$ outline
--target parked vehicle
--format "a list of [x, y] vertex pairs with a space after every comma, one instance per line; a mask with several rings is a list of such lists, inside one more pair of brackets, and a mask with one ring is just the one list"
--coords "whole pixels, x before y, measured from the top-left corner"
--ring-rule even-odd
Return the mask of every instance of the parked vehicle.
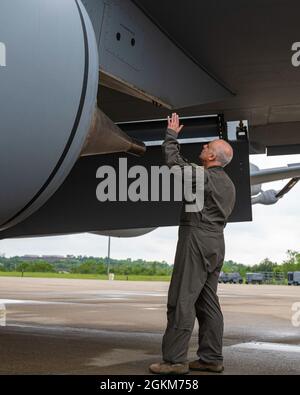
[[221, 272], [219, 279], [219, 283], [224, 283], [237, 284], [241, 284], [243, 283], [243, 279], [241, 275], [238, 272], [234, 273], [227, 273]]
[[223, 284], [227, 283], [228, 278], [228, 274], [223, 272], [221, 272], [219, 278], [218, 282], [221, 283], [225, 283]]
[[246, 284], [262, 284], [264, 281], [265, 280], [264, 275], [263, 273], [247, 273], [246, 276]]
[[288, 285], [295, 285], [299, 286], [300, 284], [300, 272], [289, 272], [288, 275]]

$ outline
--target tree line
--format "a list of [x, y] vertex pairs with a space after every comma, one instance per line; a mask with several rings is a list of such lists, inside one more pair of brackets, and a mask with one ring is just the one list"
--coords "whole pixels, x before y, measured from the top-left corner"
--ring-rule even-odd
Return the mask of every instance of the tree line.
[[288, 250], [286, 254], [286, 258], [283, 262], [279, 263], [271, 261], [269, 258], [265, 258], [264, 260], [259, 263], [250, 266], [241, 264], [231, 261], [225, 261], [222, 270], [227, 273], [239, 272], [243, 278], [248, 273], [257, 273], [263, 272], [278, 273], [284, 273], [286, 276], [288, 272], [300, 271], [300, 253], [296, 251]]
[[[25, 260], [20, 257], [12, 257], [10, 258], [0, 257], [0, 271], [7, 272], [28, 272], [53, 273], [64, 272], [82, 274], [97, 274], [102, 275], [107, 273], [109, 268], [110, 272], [119, 275], [144, 275], [169, 276], [172, 274], [173, 266], [164, 261], [160, 262], [159, 261], [133, 260], [129, 258], [121, 260], [103, 258], [87, 257], [79, 256], [60, 259], [50, 262], [44, 259], [39, 259]], [[288, 250], [287, 253], [287, 258], [281, 263], [274, 262], [267, 258], [261, 262], [252, 266], [248, 266], [231, 260], [225, 262], [222, 270], [226, 273], [239, 272], [244, 278], [247, 272], [280, 272], [286, 274], [291, 271], [300, 271], [300, 252]]]
[[87, 257], [82, 257], [68, 258], [51, 263], [42, 259], [34, 259], [26, 262], [19, 257], [13, 257], [11, 258], [0, 258], [0, 271], [13, 272], [13, 271], [22, 272], [35, 272], [46, 273], [65, 272], [79, 274], [97, 274], [101, 275], [107, 273], [109, 268], [110, 273], [113, 273], [121, 275], [149, 275], [168, 276], [172, 274], [173, 267], [166, 262], [152, 261], [146, 261], [141, 259], [133, 260], [129, 258], [125, 260], [120, 260], [103, 258]]

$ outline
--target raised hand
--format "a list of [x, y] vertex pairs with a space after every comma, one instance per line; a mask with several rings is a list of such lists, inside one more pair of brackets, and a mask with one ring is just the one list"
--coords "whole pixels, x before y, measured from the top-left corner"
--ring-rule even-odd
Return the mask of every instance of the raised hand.
[[173, 130], [174, 131], [178, 134], [179, 134], [184, 126], [185, 125], [180, 125], [179, 118], [178, 114], [174, 113], [173, 112], [172, 117], [169, 117], [168, 115], [168, 128]]

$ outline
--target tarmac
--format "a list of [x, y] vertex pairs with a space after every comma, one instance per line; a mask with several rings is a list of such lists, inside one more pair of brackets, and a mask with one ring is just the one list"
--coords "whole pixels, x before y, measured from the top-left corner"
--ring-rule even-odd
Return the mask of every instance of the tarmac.
[[[151, 363], [161, 361], [161, 343], [166, 324], [166, 304], [169, 282], [148, 282], [48, 279], [16, 278], [0, 277], [0, 305], [5, 306], [6, 318], [0, 316], [0, 340], [0, 374], [53, 374], [140, 375], [149, 374], [148, 367]], [[224, 347], [225, 367], [224, 375], [272, 374], [270, 375], [300, 374], [300, 287], [264, 285], [239, 285], [221, 284], [218, 289], [225, 321]], [[196, 359], [198, 325], [196, 321], [193, 335], [190, 343], [189, 356], [191, 360]], [[192, 372], [188, 375], [201, 375], [205, 373]]]

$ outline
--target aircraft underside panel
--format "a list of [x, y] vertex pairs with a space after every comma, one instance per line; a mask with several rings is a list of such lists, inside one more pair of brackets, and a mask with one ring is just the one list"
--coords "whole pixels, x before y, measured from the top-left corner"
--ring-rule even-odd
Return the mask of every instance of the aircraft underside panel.
[[134, 94], [138, 97], [158, 103], [168, 108], [181, 108], [193, 105], [207, 103], [224, 99], [233, 95], [231, 91], [209, 73], [198, 63], [194, 61], [180, 49], [130, 0], [82, 0], [91, 18], [98, 42], [100, 67], [100, 80], [104, 85], [123, 91], [127, 85], [127, 93]]

